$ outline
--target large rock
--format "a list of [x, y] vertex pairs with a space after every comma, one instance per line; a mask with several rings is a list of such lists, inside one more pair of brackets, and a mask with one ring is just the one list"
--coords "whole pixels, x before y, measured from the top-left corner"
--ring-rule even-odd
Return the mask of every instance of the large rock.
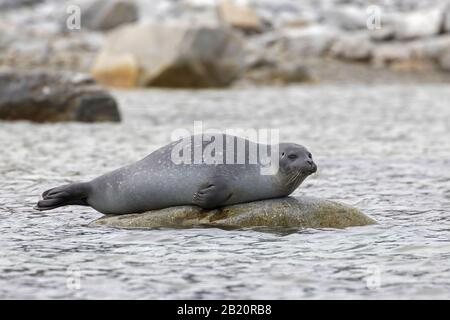
[[430, 42], [427, 46], [421, 41], [411, 41], [406, 44], [402, 42], [390, 42], [376, 46], [373, 51], [372, 56], [372, 65], [377, 68], [389, 67], [394, 70], [399, 71], [429, 72], [435, 70], [435, 61], [437, 58], [438, 53], [442, 51], [439, 47], [443, 45], [439, 42]]
[[412, 58], [412, 52], [411, 47], [403, 43], [399, 42], [388, 42], [388, 43], [375, 46], [372, 53], [372, 63], [375, 67], [380, 68], [389, 66], [392, 63], [396, 63], [402, 61], [406, 61]]
[[14, 34], [11, 33], [1, 28], [1, 24], [0, 27], [0, 50], [8, 49], [14, 42], [15, 39]]
[[411, 41], [408, 47], [412, 50], [412, 55], [417, 58], [435, 60], [439, 58], [450, 46], [450, 35], [441, 35], [443, 36], [431, 37], [433, 38], [420, 39], [415, 41]]
[[44, 1], [42, 0], [0, 0], [0, 9], [4, 10], [5, 9], [16, 9], [22, 6], [30, 6], [42, 3]]
[[247, 5], [239, 4], [229, 0], [220, 0], [218, 6], [218, 14], [223, 23], [235, 28], [241, 29], [245, 31], [261, 31], [263, 26], [262, 22], [256, 13], [251, 6]]
[[365, 10], [357, 7], [351, 6], [335, 6], [337, 7], [328, 8], [323, 11], [323, 17], [326, 22], [339, 28], [344, 30], [351, 31], [366, 29], [367, 27], [367, 14]]
[[313, 82], [314, 78], [309, 68], [299, 59], [291, 61], [268, 59], [265, 57], [260, 57], [247, 66], [247, 70], [245, 74], [244, 80], [254, 84], [267, 85], [283, 85], [292, 83]]
[[273, 23], [275, 26], [275, 28], [294, 28], [312, 26], [319, 23], [320, 18], [320, 14], [316, 10], [309, 8], [304, 7], [301, 11], [297, 11], [285, 12], [278, 15], [274, 17]]
[[437, 59], [438, 66], [444, 71], [450, 72], [450, 47], [447, 48], [447, 49], [440, 53], [440, 54]]
[[[284, 31], [269, 32], [262, 35], [249, 38], [246, 44], [246, 68], [245, 73], [242, 78], [241, 84], [245, 84], [249, 83], [267, 85], [280, 85], [292, 83], [307, 82], [311, 82], [315, 80], [310, 69], [304, 59], [306, 57], [315, 57], [326, 48], [313, 45], [313, 43], [290, 43], [290, 39], [294, 42], [301, 41], [302, 36], [314, 43], [313, 34], [309, 38], [310, 32], [301, 35], [288, 33], [285, 29]], [[292, 39], [287, 38], [292, 37]]]
[[338, 202], [308, 197], [287, 197], [285, 198], [267, 200], [235, 205], [213, 210], [205, 210], [195, 206], [181, 206], [152, 211], [140, 214], [116, 215], [108, 215], [91, 222], [90, 226], [97, 226], [101, 225], [126, 228], [157, 228], [161, 227], [178, 228], [186, 228], [198, 226], [233, 228], [265, 227], [274, 228], [343, 228], [355, 226], [363, 226], [377, 223], [356, 208]]
[[445, 6], [444, 4], [443, 11], [443, 31], [447, 33], [450, 32], [450, 2], [447, 2]]
[[123, 24], [135, 22], [139, 18], [137, 6], [132, 0], [96, 0], [86, 8], [82, 10], [81, 21], [81, 27], [86, 27], [93, 30], [106, 31], [117, 27]]
[[319, 25], [308, 26], [310, 27], [298, 28], [294, 28], [284, 29], [282, 33], [280, 42], [283, 51], [293, 56], [311, 56], [316, 57], [325, 54], [329, 49], [337, 37], [337, 32], [331, 27]]
[[334, 57], [346, 60], [357, 61], [366, 61], [370, 60], [372, 53], [373, 45], [368, 34], [364, 33], [348, 33], [340, 36], [334, 43], [330, 50], [330, 54]]
[[418, 11], [402, 14], [398, 14], [393, 23], [394, 27], [394, 35], [396, 39], [403, 40], [408, 40], [417, 38], [421, 38], [433, 36], [437, 34], [441, 31], [443, 20], [443, 12], [441, 8], [437, 7], [431, 9]]
[[212, 87], [223, 87], [229, 85], [240, 75], [245, 63], [243, 50], [239, 38], [228, 28], [214, 24], [191, 24], [183, 22], [167, 22], [160, 24], [154, 23], [136, 24], [125, 26], [113, 31], [94, 63], [91, 72], [98, 81], [108, 85], [117, 85], [129, 87], [136, 86], [181, 87], [193, 88]]
[[28, 120], [38, 122], [73, 121], [91, 122], [100, 121], [120, 121], [120, 116], [116, 102], [112, 96], [97, 84], [91, 77], [80, 74], [62, 73], [51, 73], [42, 71], [19, 72], [11, 70], [0, 70], [0, 120]]

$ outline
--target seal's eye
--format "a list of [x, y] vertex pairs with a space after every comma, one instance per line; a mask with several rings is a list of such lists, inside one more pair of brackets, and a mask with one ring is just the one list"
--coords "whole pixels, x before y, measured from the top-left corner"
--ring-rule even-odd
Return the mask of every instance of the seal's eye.
[[288, 158], [291, 159], [296, 159], [297, 157], [297, 155], [295, 154], [292, 154], [288, 155]]
[[312, 159], [312, 154], [310, 153], [308, 153], [308, 158]]

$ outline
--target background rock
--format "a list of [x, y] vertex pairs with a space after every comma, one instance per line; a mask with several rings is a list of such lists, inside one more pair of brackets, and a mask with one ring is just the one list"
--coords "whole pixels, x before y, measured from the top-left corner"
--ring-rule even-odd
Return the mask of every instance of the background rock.
[[259, 201], [235, 205], [213, 210], [205, 210], [195, 206], [181, 206], [152, 211], [140, 214], [116, 215], [108, 215], [94, 221], [90, 225], [96, 226], [101, 225], [128, 228], [157, 228], [161, 227], [178, 228], [186, 228], [200, 226], [231, 228], [245, 228], [258, 227], [281, 228], [342, 228], [368, 225], [377, 223], [356, 208], [338, 202], [308, 197], [287, 197], [283, 198]]
[[331, 27], [320, 25], [314, 25], [303, 28], [291, 28], [282, 30], [280, 38], [282, 49], [283, 51], [295, 56], [320, 56], [325, 54], [329, 49], [339, 34]]
[[366, 23], [367, 19], [367, 15], [364, 9], [353, 6], [341, 6], [337, 7], [334, 7], [324, 10], [322, 14], [325, 21], [327, 23], [337, 27], [343, 30], [352, 31], [359, 30], [367, 28]]
[[[371, 66], [390, 68], [396, 66], [431, 71], [428, 67], [434, 65], [439, 73], [441, 52], [447, 48], [449, 2], [445, 0], [420, 1], [412, 0], [385, 1], [373, 4], [380, 8], [381, 28], [371, 30], [366, 24], [373, 13], [367, 11], [368, 4], [358, 0], [276, 0], [243, 1], [239, 0], [214, 1], [210, 0], [111, 0], [48, 0], [33, 6], [22, 6], [18, 10], [0, 10], [0, 65], [22, 70], [37, 68], [83, 72], [93, 71], [98, 80], [110, 85], [126, 87], [143, 86], [189, 87], [194, 88], [228, 86], [243, 78], [266, 84], [280, 82], [269, 78], [285, 68], [287, 61], [298, 71], [307, 68], [312, 73], [324, 76], [331, 73], [317, 72], [317, 68], [329, 68], [333, 62], [339, 70], [357, 61], [372, 71]], [[71, 3], [82, 7], [82, 29], [68, 31], [66, 24], [68, 15], [66, 9]], [[245, 65], [250, 66], [257, 60], [275, 62], [272, 66], [243, 73]], [[103, 31], [140, 19], [126, 32], [116, 30], [104, 46], [108, 34]], [[143, 31], [145, 23], [155, 26]], [[403, 54], [397, 43], [403, 44], [405, 48]], [[322, 66], [316, 61], [310, 62], [322, 58]], [[161, 47], [162, 54], [155, 54]], [[289, 72], [299, 75], [303, 72]], [[157, 36], [158, 31], [165, 37]], [[225, 10], [227, 15], [219, 14]], [[202, 49], [193, 48], [194, 44]]]
[[123, 24], [136, 22], [139, 18], [137, 6], [132, 0], [96, 0], [82, 11], [81, 20], [81, 26], [94, 30], [98, 30], [103, 31], [112, 29]]
[[447, 33], [450, 32], [450, 2], [447, 2], [447, 4], [443, 6], [443, 31]]
[[253, 8], [248, 5], [239, 4], [229, 0], [220, 0], [217, 8], [219, 16], [222, 22], [226, 25], [246, 31], [254, 31], [258, 32], [262, 30], [263, 26], [261, 21], [256, 13]]
[[438, 63], [441, 69], [445, 71], [450, 71], [450, 47], [447, 48], [441, 52], [437, 59], [438, 61]]
[[263, 84], [267, 85], [274, 84], [280, 85], [292, 83], [311, 82], [315, 80], [309, 69], [304, 63], [298, 60], [294, 61], [283, 61], [267, 60], [262, 58], [259, 60], [255, 60], [251, 66], [250, 64], [243, 79], [255, 84]]
[[341, 36], [336, 40], [331, 49], [330, 54], [334, 57], [343, 59], [347, 60], [360, 61], [369, 61], [371, 57], [373, 45], [370, 40], [368, 34], [364, 33], [350, 33]]
[[104, 121], [120, 121], [120, 116], [116, 102], [112, 96], [96, 84], [92, 78], [82, 74], [60, 73], [51, 73], [43, 71], [18, 72], [11, 70], [1, 70], [0, 75], [0, 120], [28, 120], [38, 122], [77, 121], [87, 122]]
[[391, 42], [393, 43], [381, 44], [374, 48], [373, 53], [372, 64], [376, 67], [380, 68], [389, 66], [393, 62], [405, 60], [409, 60], [412, 56], [412, 51], [410, 47], [403, 43], [399, 42]]
[[408, 46], [412, 52], [412, 55], [417, 58], [434, 60], [440, 57], [445, 50], [450, 47], [450, 35], [443, 35], [440, 36], [412, 41]]
[[408, 40], [412, 39], [432, 36], [438, 34], [441, 29], [443, 21], [443, 13], [441, 8], [437, 7], [431, 9], [419, 11], [398, 15], [394, 23], [394, 30], [395, 38], [401, 40]]
[[129, 25], [121, 28], [110, 35], [109, 39], [94, 63], [92, 73], [96, 79], [105, 84], [112, 85], [120, 83], [122, 78], [127, 78], [126, 86], [186, 87], [192, 88], [213, 87], [222, 87], [230, 84], [238, 77], [244, 66], [244, 54], [239, 38], [228, 29], [219, 25], [166, 22]]
[[14, 9], [23, 6], [29, 6], [38, 4], [44, 1], [42, 0], [0, 0], [0, 9]]

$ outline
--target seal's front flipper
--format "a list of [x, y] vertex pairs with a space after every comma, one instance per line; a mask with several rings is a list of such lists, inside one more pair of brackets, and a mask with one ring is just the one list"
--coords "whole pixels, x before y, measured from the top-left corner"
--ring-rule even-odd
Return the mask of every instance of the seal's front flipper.
[[65, 185], [58, 187], [46, 191], [42, 194], [43, 199], [39, 201], [34, 208], [41, 211], [49, 210], [68, 205], [88, 205], [86, 199], [88, 195], [88, 191], [87, 184], [83, 183], [72, 183], [74, 184]]
[[225, 203], [232, 195], [224, 179], [219, 177], [215, 177], [208, 182], [203, 185], [193, 196], [193, 204], [197, 205], [205, 209], [212, 209], [218, 207], [225, 204]]

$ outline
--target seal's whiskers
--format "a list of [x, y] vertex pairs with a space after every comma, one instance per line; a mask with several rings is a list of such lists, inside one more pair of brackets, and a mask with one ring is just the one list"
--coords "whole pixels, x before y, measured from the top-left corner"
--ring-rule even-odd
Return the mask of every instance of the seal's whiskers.
[[296, 171], [292, 173], [291, 173], [288, 179], [287, 184], [289, 186], [297, 183], [299, 176], [300, 178], [301, 171]]

